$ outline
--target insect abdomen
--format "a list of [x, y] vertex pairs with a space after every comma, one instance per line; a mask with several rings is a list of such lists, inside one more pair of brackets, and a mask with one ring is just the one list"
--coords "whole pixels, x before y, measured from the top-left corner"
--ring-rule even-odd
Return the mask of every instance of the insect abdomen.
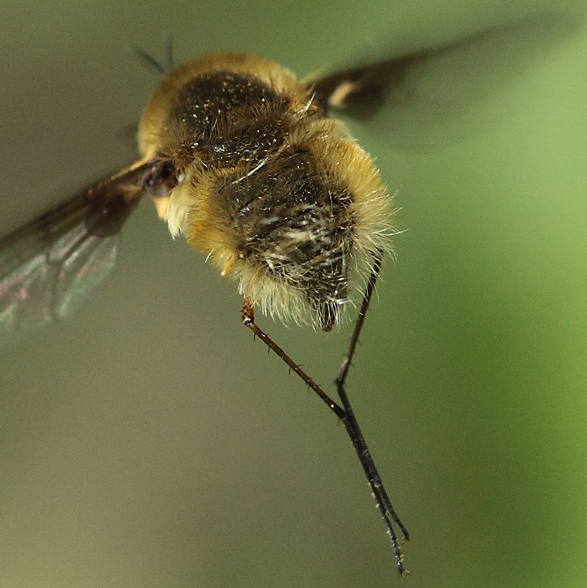
[[339, 307], [346, 300], [348, 282], [347, 259], [353, 240], [353, 222], [350, 210], [352, 196], [344, 186], [337, 185], [323, 174], [311, 151], [299, 148], [286, 149], [254, 174], [238, 177], [237, 171], [227, 176], [218, 187], [216, 195], [225, 221], [236, 238], [234, 245], [239, 260], [278, 283], [287, 286], [304, 297], [321, 329], [330, 330], [338, 317]]

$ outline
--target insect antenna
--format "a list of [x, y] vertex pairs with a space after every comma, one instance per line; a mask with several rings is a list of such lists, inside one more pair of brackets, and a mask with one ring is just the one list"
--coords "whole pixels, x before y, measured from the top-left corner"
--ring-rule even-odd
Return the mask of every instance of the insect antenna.
[[[382, 254], [375, 255], [374, 262], [348, 348], [335, 382], [340, 404], [334, 400], [279, 346], [255, 323], [253, 307], [249, 299], [244, 297], [242, 314], [243, 323], [272, 351], [288, 366], [289, 370], [295, 372], [318, 396], [338, 418], [344, 426], [359, 459], [379, 511], [383, 519], [394, 554], [396, 568], [403, 577], [409, 573], [403, 564], [401, 544], [409, 542], [409, 533], [394, 510], [359, 426], [345, 388], [345, 383], [349, 368], [354, 355], [359, 337], [381, 267]], [[396, 527], [400, 533], [400, 541], [396, 533]]]
[[134, 52], [137, 58], [149, 69], [158, 74], [163, 75], [169, 73], [173, 68], [173, 48], [172, 37], [169, 32], [164, 32], [161, 37], [161, 55], [159, 61], [154, 57], [139, 47], [134, 47]]

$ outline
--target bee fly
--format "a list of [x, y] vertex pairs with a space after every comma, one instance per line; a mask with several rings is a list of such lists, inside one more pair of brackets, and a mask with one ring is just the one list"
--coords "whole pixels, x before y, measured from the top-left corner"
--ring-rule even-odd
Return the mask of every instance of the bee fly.
[[[413, 66], [452, 49], [455, 45], [408, 55], [322, 77], [298, 81], [291, 72], [273, 62], [249, 54], [213, 53], [168, 70], [144, 109], [138, 135], [141, 156], [138, 161], [0, 240], [0, 330], [3, 334], [31, 330], [54, 319], [67, 316], [113, 267], [118, 231], [143, 194], [151, 195], [159, 217], [166, 221], [173, 236], [183, 234], [191, 246], [206, 255], [222, 275], [234, 279], [243, 298], [242, 322], [296, 373], [342, 422], [357, 454], [389, 536], [398, 571], [405, 575], [401, 545], [409, 539], [408, 533], [393, 508], [360, 429], [344, 385], [383, 259], [390, 250], [393, 208], [372, 159], [360, 148], [340, 121], [328, 117], [331, 109], [352, 114], [376, 110], [402, 82]], [[275, 318], [328, 331], [343, 320], [356, 300], [359, 310], [351, 340], [336, 380], [337, 399], [329, 395], [255, 323], [255, 308]]]
[[[3, 331], [25, 329], [71, 313], [85, 293], [108, 272], [114, 260], [114, 240], [125, 220], [145, 192], [153, 198], [158, 215], [166, 221], [173, 236], [181, 234], [217, 267], [221, 275], [235, 279], [243, 297], [242, 318], [245, 325], [284, 361], [319, 396], [343, 423], [357, 452], [389, 534], [399, 571], [404, 572], [399, 544], [393, 525], [398, 524], [403, 541], [409, 537], [392, 507], [359, 428], [343, 385], [383, 256], [389, 249], [392, 212], [389, 199], [372, 160], [353, 140], [341, 122], [326, 116], [332, 100], [340, 104], [361, 92], [369, 70], [313, 81], [298, 81], [288, 70], [266, 59], [247, 54], [214, 53], [181, 65], [166, 74], [144, 109], [138, 132], [140, 160], [87, 190], [64, 205], [0, 240], [0, 265], [7, 275], [0, 284], [0, 308]], [[337, 380], [338, 402], [325, 393], [255, 322], [255, 309], [279, 319], [330, 331], [342, 318], [358, 291], [365, 293], [349, 351]]]

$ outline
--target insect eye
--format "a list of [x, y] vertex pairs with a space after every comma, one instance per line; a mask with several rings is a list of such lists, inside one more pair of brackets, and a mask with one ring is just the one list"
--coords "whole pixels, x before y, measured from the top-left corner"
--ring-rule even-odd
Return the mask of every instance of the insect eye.
[[148, 194], [155, 198], [163, 197], [168, 194], [170, 190], [174, 188], [178, 183], [183, 174], [178, 174], [174, 164], [169, 160], [156, 160], [146, 174], [143, 181], [143, 188]]

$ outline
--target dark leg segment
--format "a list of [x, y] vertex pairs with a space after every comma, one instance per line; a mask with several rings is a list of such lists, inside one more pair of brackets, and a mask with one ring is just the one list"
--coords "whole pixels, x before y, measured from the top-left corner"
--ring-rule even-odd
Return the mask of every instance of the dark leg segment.
[[381, 267], [381, 258], [377, 257], [375, 261], [373, 268], [353, 331], [350, 342], [338, 375], [335, 381], [337, 389], [345, 414], [341, 420], [351, 440], [366, 475], [370, 488], [382, 517], [395, 555], [396, 566], [403, 576], [409, 572], [403, 567], [403, 556], [394, 529], [394, 522], [400, 531], [403, 543], [409, 542], [409, 534], [393, 508], [377, 469], [361, 432], [345, 388], [345, 382], [369, 305]]
[[[362, 466], [372, 493], [385, 524], [386, 530], [394, 552], [395, 564], [401, 575], [405, 575], [409, 572], [404, 568], [400, 544], [409, 541], [409, 535], [392, 506], [360, 429], [345, 389], [345, 382], [349, 367], [353, 357], [369, 304], [381, 266], [381, 257], [377, 256], [371, 274], [349, 345], [336, 380], [337, 391], [342, 406], [336, 402], [309, 376], [265, 333], [255, 324], [253, 308], [248, 299], [244, 298], [242, 315], [244, 324], [272, 350], [293, 371], [309, 386], [341, 421], [354, 447]], [[399, 529], [401, 536], [401, 543], [397, 537], [394, 525]]]

